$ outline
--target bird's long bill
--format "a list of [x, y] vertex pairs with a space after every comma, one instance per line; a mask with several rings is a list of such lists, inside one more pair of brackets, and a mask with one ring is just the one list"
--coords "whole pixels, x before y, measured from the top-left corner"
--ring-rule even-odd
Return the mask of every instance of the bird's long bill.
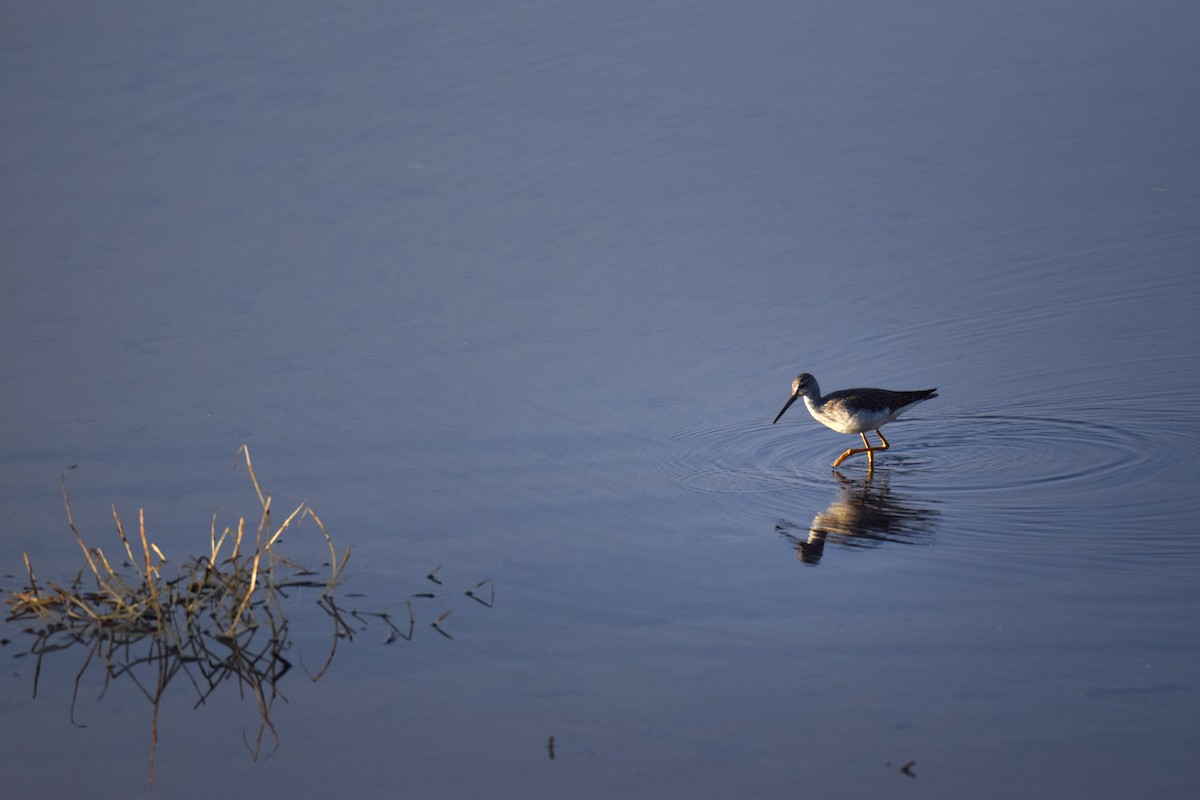
[[778, 423], [778, 421], [788, 409], [796, 400], [799, 395], [797, 394], [793, 394], [786, 403], [781, 410], [774, 420], [772, 424]]

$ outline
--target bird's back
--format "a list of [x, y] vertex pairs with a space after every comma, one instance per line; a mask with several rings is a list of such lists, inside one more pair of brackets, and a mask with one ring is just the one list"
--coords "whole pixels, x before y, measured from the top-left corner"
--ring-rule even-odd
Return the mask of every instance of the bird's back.
[[811, 415], [826, 426], [843, 433], [857, 433], [876, 429], [893, 420], [911, 405], [937, 396], [937, 389], [898, 391], [870, 388], [853, 388], [833, 392], [821, 398], [819, 405], [808, 404]]
[[831, 401], [861, 409], [876, 412], [891, 410], [899, 410], [918, 402], [937, 397], [937, 389], [899, 391], [871, 388], [852, 388], [833, 392], [821, 399], [826, 403]]

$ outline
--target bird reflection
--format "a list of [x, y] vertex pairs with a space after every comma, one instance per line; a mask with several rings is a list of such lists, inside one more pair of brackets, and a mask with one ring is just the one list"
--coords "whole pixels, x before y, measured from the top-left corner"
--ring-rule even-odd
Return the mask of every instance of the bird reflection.
[[939, 513], [936, 509], [894, 494], [890, 486], [890, 470], [870, 470], [862, 480], [853, 480], [836, 471], [834, 475], [838, 483], [837, 494], [827, 508], [815, 515], [807, 530], [786, 520], [776, 525], [776, 531], [796, 547], [798, 559], [806, 564], [815, 565], [821, 562], [827, 542], [850, 547], [877, 547], [887, 542], [902, 544], [919, 544], [932, 535]]

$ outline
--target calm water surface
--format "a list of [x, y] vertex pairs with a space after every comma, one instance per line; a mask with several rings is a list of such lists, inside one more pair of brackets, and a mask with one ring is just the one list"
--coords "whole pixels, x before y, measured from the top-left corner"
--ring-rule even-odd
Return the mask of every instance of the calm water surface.
[[[128, 520], [144, 507], [152, 537], [171, 556], [204, 551], [214, 508], [223, 522], [255, 510], [245, 473], [229, 469], [243, 441], [278, 508], [310, 501], [338, 543], [354, 547], [342, 602], [362, 610], [414, 603], [414, 638], [389, 644], [379, 624], [344, 642], [320, 682], [294, 669], [272, 714], [280, 746], [255, 762], [243, 742], [256, 732], [255, 708], [231, 686], [200, 707], [184, 681], [160, 708], [155, 796], [194, 797], [245, 791], [307, 797], [1193, 797], [1199, 791], [1200, 519], [1200, 324], [1200, 174], [1197, 9], [1186, 3], [1101, 4], [1064, 0], [985, 7], [927, 1], [907, 8], [781, 3], [614, 6], [301, 3], [279, 8], [4, 5], [1, 259], [0, 586], [21, 589], [26, 551], [42, 577], [69, 582], [80, 562], [64, 518], [57, 478], [67, 466], [76, 521], [89, 540], [115, 551], [111, 504]], [[32, 798], [145, 796], [151, 709], [134, 684], [85, 675], [71, 724], [71, 690], [86, 653], [69, 650], [35, 664], [20, 626], [5, 625], [0, 715], [9, 734], [0, 755], [7, 791]], [[828, 464], [851, 443], [796, 410], [771, 426], [797, 372], [813, 372], [824, 387], [940, 388], [940, 395], [886, 428], [892, 446], [871, 473], [858, 457], [833, 473]], [[329, 652], [329, 621], [296, 597], [291, 660], [314, 673]], [[491, 609], [463, 594], [488, 577], [496, 589]]]

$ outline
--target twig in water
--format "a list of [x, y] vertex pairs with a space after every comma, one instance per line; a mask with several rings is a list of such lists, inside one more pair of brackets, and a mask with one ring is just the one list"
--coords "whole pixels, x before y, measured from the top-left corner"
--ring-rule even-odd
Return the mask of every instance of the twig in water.
[[452, 611], [446, 611], [435, 620], [431, 625], [435, 630], [448, 639], [453, 639], [452, 636], [440, 627], [440, 623], [452, 613]]
[[[491, 579], [488, 578], [481, 581], [465, 592], [466, 596], [489, 608], [493, 607], [495, 598], [494, 585]], [[485, 600], [474, 592], [486, 585], [489, 589], [489, 598]]]

